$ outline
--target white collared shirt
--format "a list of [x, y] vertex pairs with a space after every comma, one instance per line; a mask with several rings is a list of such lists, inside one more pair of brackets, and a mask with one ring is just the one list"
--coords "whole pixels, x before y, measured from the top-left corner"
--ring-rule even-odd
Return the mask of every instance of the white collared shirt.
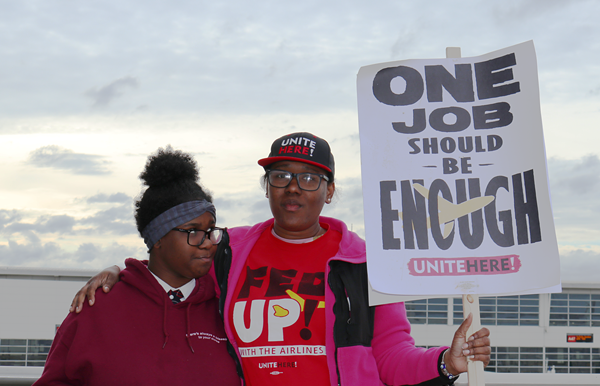
[[166, 293], [167, 293], [171, 290], [180, 290], [184, 297], [180, 300], [183, 301], [189, 297], [195, 287], [195, 280], [190, 280], [189, 282], [178, 288], [174, 288], [168, 284], [163, 280], [156, 275], [151, 271], [149, 270], [150, 273], [157, 279], [158, 283], [162, 286]]

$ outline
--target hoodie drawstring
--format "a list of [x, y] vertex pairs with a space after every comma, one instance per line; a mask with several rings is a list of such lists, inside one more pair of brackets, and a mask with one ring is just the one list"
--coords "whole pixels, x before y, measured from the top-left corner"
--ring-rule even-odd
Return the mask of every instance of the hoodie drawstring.
[[[165, 337], [163, 348], [164, 349], [168, 341], [169, 333], [168, 335], [167, 328], [167, 303], [165, 299], [164, 304], [163, 321], [163, 333]], [[167, 299], [166, 297], [164, 298]]]
[[189, 346], [193, 354], [194, 352], [194, 351], [190, 338], [190, 334], [189, 327], [190, 325], [189, 320], [189, 316], [190, 312], [191, 302], [188, 302], [186, 308], [186, 338]]
[[[190, 310], [192, 303], [187, 301], [186, 306], [186, 338], [189, 347], [192, 353], [195, 353], [191, 342], [190, 335]], [[163, 350], [165, 348], [168, 341], [169, 335], [167, 328], [167, 301], [164, 302], [163, 326], [163, 333], [165, 338], [163, 346]]]

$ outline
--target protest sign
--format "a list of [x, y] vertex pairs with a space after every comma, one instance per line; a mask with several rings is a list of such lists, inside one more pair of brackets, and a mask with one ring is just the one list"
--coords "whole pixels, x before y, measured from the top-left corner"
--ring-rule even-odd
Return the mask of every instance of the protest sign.
[[357, 78], [364, 210], [369, 279], [374, 290], [388, 294], [417, 295], [458, 294], [501, 294], [556, 290], [560, 283], [558, 251], [549, 197], [535, 52], [532, 41], [477, 57], [403, 61], [378, 64], [362, 67]]

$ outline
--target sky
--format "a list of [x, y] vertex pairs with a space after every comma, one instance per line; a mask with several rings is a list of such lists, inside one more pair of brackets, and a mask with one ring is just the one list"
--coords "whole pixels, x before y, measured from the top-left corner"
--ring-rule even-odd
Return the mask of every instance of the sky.
[[301, 1], [144, 1], [0, 0], [0, 266], [99, 269], [122, 261], [126, 257], [148, 257], [133, 221], [133, 202], [142, 187], [138, 178], [149, 154], [167, 145], [193, 154], [200, 167], [201, 183], [213, 193], [220, 227], [252, 224], [270, 218], [268, 203], [259, 182], [262, 170], [255, 162], [268, 154], [272, 140], [290, 132], [307, 131], [327, 139], [336, 158], [337, 196], [322, 214], [343, 219], [358, 235], [364, 235], [356, 94], [356, 75], [361, 66], [395, 60], [444, 58], [446, 47], [461, 47], [463, 57], [477, 56], [533, 39], [537, 54], [540, 97], [552, 201], [563, 281], [597, 281], [600, 264], [600, 149], [600, 23], [600, 2], [543, 0], [521, 1]]

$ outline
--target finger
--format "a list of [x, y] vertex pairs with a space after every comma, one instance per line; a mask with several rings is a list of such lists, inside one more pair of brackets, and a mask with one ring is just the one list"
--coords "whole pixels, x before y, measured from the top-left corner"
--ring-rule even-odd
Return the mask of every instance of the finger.
[[469, 356], [469, 358], [473, 361], [479, 361], [483, 362], [484, 366], [484, 367], [488, 365], [490, 361], [490, 355], [478, 354], [474, 355]]
[[89, 284], [86, 284], [78, 293], [78, 301], [77, 306], [75, 310], [76, 314], [81, 312], [83, 308], [83, 304], [87, 297], [89, 299], [88, 294]]
[[470, 357], [474, 355], [485, 355], [489, 356], [491, 353], [491, 348], [488, 344], [487, 346], [477, 347], [468, 348], [463, 350], [463, 355]]
[[472, 323], [473, 316], [471, 312], [467, 317], [461, 324], [457, 330], [455, 335], [459, 335], [462, 336], [466, 338], [466, 335], [468, 330]]
[[453, 356], [460, 356], [461, 350], [468, 348], [468, 345], [466, 345], [466, 335], [469, 328], [472, 322], [472, 314], [469, 314], [467, 318], [466, 318], [455, 332], [451, 347], [451, 352]]
[[119, 280], [119, 278], [118, 273], [115, 275], [108, 275], [104, 281], [103, 290], [107, 294], [112, 288]]
[[106, 277], [102, 277], [98, 276], [100, 277], [91, 278], [93, 279], [87, 284], [86, 295], [89, 300], [88, 299], [90, 307], [91, 305], [92, 307], [95, 302], [95, 295], [98, 288], [103, 287], [103, 292], [108, 292], [108, 290], [104, 288], [103, 284], [106, 280]]
[[96, 301], [96, 291], [101, 284], [99, 283], [91, 282], [93, 283], [88, 283], [85, 293], [88, 299], [88, 303], [92, 306], [93, 306], [95, 301]]
[[491, 347], [487, 346], [485, 347], [478, 347], [470, 349], [470, 355], [488, 355], [488, 357], [491, 353]]
[[105, 293], [108, 293], [113, 286], [119, 281], [119, 275], [120, 269], [117, 265], [106, 269], [90, 279], [77, 293], [74, 298], [68, 311], [79, 313], [83, 307], [83, 303], [87, 296], [90, 307], [95, 303], [95, 294], [97, 289], [101, 286]]
[[482, 338], [478, 338], [467, 342], [468, 346], [468, 348], [485, 347], [489, 347], [491, 342], [490, 338], [488, 337], [484, 337]]
[[469, 340], [473, 340], [479, 338], [485, 337], [490, 335], [490, 330], [484, 327], [479, 330], [471, 335], [471, 337], [469, 337]]
[[467, 332], [472, 323], [473, 317], [471, 312], [458, 328], [455, 333], [448, 355], [446, 355], [446, 365], [449, 372], [456, 374], [466, 371], [466, 360], [464, 356], [465, 355], [463, 351], [469, 347], [466, 342]]
[[85, 296], [81, 289], [80, 291], [77, 292], [77, 293], [73, 299], [71, 305], [69, 309], [69, 312], [79, 312], [82, 306]]

